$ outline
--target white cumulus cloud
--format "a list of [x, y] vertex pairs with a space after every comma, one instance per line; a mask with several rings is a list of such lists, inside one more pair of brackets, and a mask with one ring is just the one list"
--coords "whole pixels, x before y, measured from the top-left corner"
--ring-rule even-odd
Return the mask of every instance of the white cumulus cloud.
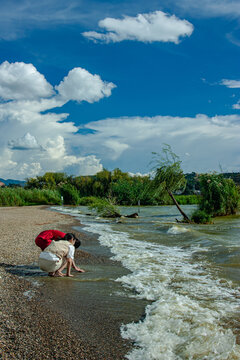
[[40, 147], [35, 137], [29, 133], [26, 133], [24, 136], [15, 140], [9, 140], [8, 144], [10, 148], [14, 149], [23, 150], [37, 149]]
[[93, 175], [98, 172], [103, 170], [103, 165], [101, 164], [101, 160], [94, 155], [89, 155], [87, 156], [79, 157], [74, 160], [76, 161], [71, 164], [68, 168], [69, 173], [72, 174], [91, 175]]
[[91, 134], [77, 134], [74, 141], [80, 142], [83, 149], [88, 152], [94, 149], [96, 156], [100, 156], [106, 165], [112, 167], [116, 167], [116, 160], [119, 167], [132, 172], [140, 171], [144, 173], [150, 170], [149, 165], [152, 151], [160, 152], [163, 143], [170, 144], [176, 154], [178, 154], [183, 162], [184, 171], [194, 171], [201, 172], [219, 169], [219, 163], [230, 171], [235, 170], [239, 171], [240, 163], [239, 147], [240, 137], [240, 115], [219, 116], [209, 117], [203, 114], [200, 114], [195, 117], [174, 117], [170, 116], [138, 117], [111, 118], [89, 123], [83, 127], [92, 130]]
[[182, 20], [173, 15], [171, 16], [161, 11], [157, 11], [147, 14], [138, 14], [136, 17], [124, 16], [123, 19], [106, 18], [97, 24], [107, 32], [104, 33], [93, 31], [84, 32], [83, 35], [91, 40], [107, 42], [119, 42], [125, 40], [132, 40], [144, 42], [154, 42], [154, 41], [179, 43], [181, 37], [188, 36], [192, 34], [194, 28], [192, 24], [186, 20]]
[[20, 165], [18, 169], [18, 173], [21, 177], [21, 175], [26, 176], [27, 173], [28, 175], [28, 177], [35, 177], [40, 174], [40, 173], [42, 169], [40, 163], [32, 163], [26, 164], [28, 163], [24, 163]]
[[43, 75], [39, 73], [35, 67], [31, 64], [26, 64], [22, 62], [9, 63], [7, 60], [0, 65], [0, 97], [6, 100], [13, 99], [17, 100], [26, 99], [30, 100], [39, 98], [43, 97], [47, 97], [51, 96], [54, 92], [52, 86], [48, 83]]
[[3, 62], [0, 66], [0, 94], [2, 98], [0, 106], [0, 177], [22, 179], [49, 171], [65, 171], [71, 168], [72, 175], [79, 175], [88, 172], [92, 174], [102, 169], [101, 160], [94, 155], [92, 150], [88, 153], [81, 153], [80, 144], [72, 146], [73, 140], [78, 132], [78, 128], [72, 121], [66, 121], [69, 115], [65, 113], [50, 111], [55, 108], [60, 108], [70, 100], [94, 102], [111, 95], [111, 91], [114, 85], [102, 80], [99, 75], [92, 75], [87, 70], [80, 68], [73, 69], [63, 80], [54, 92], [53, 87], [47, 83], [43, 75], [39, 73], [32, 64]]
[[84, 101], [91, 103], [99, 100], [104, 97], [109, 97], [113, 88], [117, 86], [112, 83], [106, 82], [101, 79], [99, 75], [93, 75], [86, 70], [79, 67], [72, 69], [59, 85], [55, 87], [58, 92], [63, 99], [70, 100], [75, 100], [79, 102]]

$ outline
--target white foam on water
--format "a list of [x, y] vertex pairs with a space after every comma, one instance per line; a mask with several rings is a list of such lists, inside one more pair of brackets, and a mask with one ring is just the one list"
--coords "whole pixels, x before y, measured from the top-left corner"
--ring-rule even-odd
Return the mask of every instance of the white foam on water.
[[82, 214], [78, 208], [67, 208], [60, 206], [52, 206], [54, 207], [50, 207], [53, 209], [63, 213], [70, 214], [72, 216], [77, 216], [81, 217], [81, 216], [85, 217], [86, 216]]
[[182, 226], [172, 226], [172, 227], [168, 229], [167, 233], [170, 234], [176, 235], [184, 233], [189, 231], [190, 230]]
[[113, 254], [113, 259], [120, 262], [132, 272], [116, 280], [124, 286], [137, 292], [136, 297], [153, 301], [151, 305], [147, 305], [145, 320], [121, 326], [121, 337], [134, 341], [136, 347], [125, 357], [130, 360], [221, 360], [229, 360], [240, 359], [240, 346], [236, 344], [236, 338], [231, 329], [224, 326], [228, 320], [232, 319], [240, 309], [239, 290], [234, 288], [230, 281], [223, 281], [217, 278], [210, 270], [207, 263], [201, 262], [193, 262], [191, 255], [200, 248], [195, 247], [184, 249], [177, 247], [170, 247], [131, 239], [127, 233], [115, 231], [108, 225], [104, 224], [92, 223], [87, 221], [87, 231], [99, 234], [99, 240], [102, 245], [110, 247]]

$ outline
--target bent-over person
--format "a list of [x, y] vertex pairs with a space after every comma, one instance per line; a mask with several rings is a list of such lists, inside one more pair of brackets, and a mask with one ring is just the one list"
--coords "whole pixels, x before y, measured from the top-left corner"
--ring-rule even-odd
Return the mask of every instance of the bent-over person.
[[49, 276], [65, 276], [62, 272], [65, 267], [67, 267], [67, 271], [66, 275], [72, 278], [71, 271], [72, 266], [76, 271], [83, 272], [85, 271], [76, 266], [74, 260], [74, 256], [75, 248], [78, 248], [80, 245], [80, 241], [75, 238], [74, 234], [68, 233], [64, 236], [64, 240], [54, 241], [53, 239], [49, 246], [46, 247], [39, 257], [39, 267], [44, 271], [48, 272]]

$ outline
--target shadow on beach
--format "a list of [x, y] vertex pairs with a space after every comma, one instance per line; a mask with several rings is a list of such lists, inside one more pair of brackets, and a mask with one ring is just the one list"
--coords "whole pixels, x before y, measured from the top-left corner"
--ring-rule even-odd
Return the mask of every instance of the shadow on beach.
[[48, 274], [40, 270], [37, 264], [38, 263], [35, 263], [31, 265], [15, 265], [3, 263], [0, 263], [0, 267], [4, 268], [6, 272], [7, 272], [13, 275], [17, 275], [17, 276], [26, 278], [31, 277], [44, 277], [48, 276]]

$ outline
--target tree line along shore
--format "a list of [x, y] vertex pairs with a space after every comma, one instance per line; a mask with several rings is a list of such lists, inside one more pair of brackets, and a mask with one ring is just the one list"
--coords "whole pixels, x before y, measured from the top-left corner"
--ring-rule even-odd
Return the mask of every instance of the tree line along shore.
[[[153, 178], [149, 176], [132, 176], [117, 169], [111, 172], [105, 169], [93, 176], [69, 176], [64, 173], [56, 172], [48, 172], [41, 176], [27, 179], [24, 187], [12, 185], [0, 188], [0, 206], [56, 205], [82, 205], [97, 209], [105, 209], [112, 206], [119, 205], [129, 206], [144, 205], [173, 205], [174, 201], [169, 195], [167, 191], [163, 191], [161, 187], [163, 183], [171, 182], [172, 173], [165, 173], [166, 178], [159, 178], [160, 173]], [[193, 174], [184, 175], [183, 183], [180, 187], [181, 195], [178, 190], [174, 191], [174, 197], [179, 205], [198, 204], [199, 208], [195, 217], [195, 222], [209, 222], [211, 217], [236, 213], [239, 207], [239, 187], [233, 180], [228, 178], [222, 174]]]
[[[146, 176], [132, 175], [117, 168], [111, 172], [105, 169], [92, 176], [69, 176], [64, 173], [47, 172], [42, 176], [27, 179], [24, 188], [0, 188], [0, 206], [18, 206], [38, 204], [65, 205], [84, 205], [97, 212], [99, 216], [110, 217], [120, 217], [121, 215], [115, 205], [175, 205], [183, 217], [183, 222], [207, 223], [211, 222], [213, 217], [236, 214], [239, 208], [240, 200], [240, 188], [231, 177], [215, 173], [184, 175], [179, 157], [173, 152], [170, 145], [165, 143], [160, 154], [153, 152], [153, 166], [151, 174]], [[191, 218], [182, 210], [181, 205], [198, 204], [198, 209], [194, 211]]]
[[[91, 205], [95, 200], [95, 198], [110, 198], [118, 205], [132, 206], [140, 204], [143, 205], [173, 205], [172, 199], [165, 195], [156, 193], [156, 185], [150, 176], [131, 176], [127, 173], [117, 169], [111, 172], [105, 169], [93, 176], [69, 176], [64, 173], [56, 172], [48, 172], [41, 176], [34, 178], [28, 178], [24, 186], [11, 185], [0, 188], [0, 206], [13, 206], [36, 205], [59, 205], [63, 203], [66, 205]], [[193, 185], [192, 178], [190, 184], [186, 183], [186, 190], [181, 194], [175, 195], [180, 204], [199, 204], [200, 198], [198, 191], [199, 187], [197, 183]]]

